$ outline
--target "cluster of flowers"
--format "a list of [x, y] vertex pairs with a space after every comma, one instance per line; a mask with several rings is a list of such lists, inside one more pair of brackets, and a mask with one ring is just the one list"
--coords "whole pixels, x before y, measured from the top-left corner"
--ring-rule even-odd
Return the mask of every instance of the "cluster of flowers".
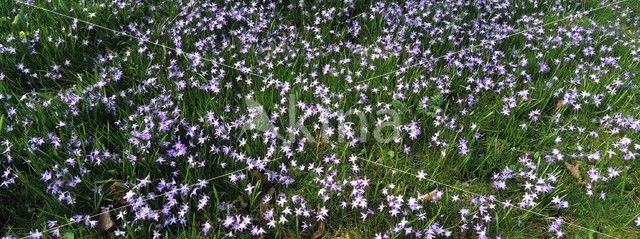
[[[621, 14], [616, 20], [600, 23], [582, 15], [588, 9], [572, 1], [447, 1], [434, 0], [394, 2], [378, 1], [363, 9], [353, 1], [308, 3], [273, 1], [183, 1], [164, 3], [116, 0], [67, 12], [91, 22], [114, 15], [112, 22], [94, 22], [114, 29], [116, 33], [83, 22], [52, 16], [50, 24], [17, 37], [13, 32], [0, 36], [0, 57], [11, 60], [12, 67], [0, 69], [0, 80], [14, 92], [0, 93], [0, 125], [5, 138], [0, 146], [2, 171], [0, 190], [22, 187], [18, 172], [37, 174], [42, 192], [64, 204], [77, 207], [78, 202], [106, 198], [97, 209], [80, 208], [68, 221], [94, 228], [101, 226], [95, 212], [114, 210], [112, 234], [149, 233], [155, 238], [185, 227], [197, 227], [203, 236], [221, 232], [227, 236], [274, 236], [321, 233], [332, 220], [346, 220], [375, 238], [407, 237], [430, 238], [472, 234], [480, 238], [499, 237], [492, 224], [502, 208], [528, 209], [550, 203], [559, 217], [549, 222], [548, 236], [563, 237], [564, 213], [572, 207], [563, 192], [583, 187], [587, 195], [606, 199], [607, 185], [630, 168], [619, 165], [635, 158], [640, 150], [638, 106], [625, 103], [625, 95], [637, 88], [638, 73], [624, 67], [627, 62], [640, 62], [640, 42], [627, 34], [625, 26], [640, 26], [631, 9], [610, 5]], [[388, 175], [361, 159], [379, 156], [376, 147], [396, 149], [403, 154], [384, 155], [398, 161], [442, 160], [457, 166], [481, 159], [494, 140], [512, 134], [539, 137], [540, 145], [507, 144], [521, 154], [498, 160], [505, 168], [494, 173], [487, 192], [471, 195]], [[33, 229], [30, 237], [60, 236], [64, 222], [50, 221], [45, 230]], [[519, 132], [495, 132], [501, 121], [517, 124]], [[547, 19], [570, 17], [549, 27], [540, 27]], [[559, 185], [562, 175], [574, 176], [574, 183]], [[442, 207], [456, 207], [458, 215], [440, 213]], [[384, 142], [367, 141], [365, 134], [372, 133]], [[418, 171], [416, 181], [430, 177], [423, 171]], [[39, 56], [54, 54], [49, 65]], [[55, 9], [55, 3], [42, 3], [42, 7]], [[588, 172], [582, 173], [577, 165], [588, 165]], [[585, 114], [591, 117], [588, 121], [575, 120]], [[15, 13], [29, 5], [16, 4]], [[549, 141], [543, 133], [557, 136]], [[165, 12], [177, 14], [168, 19]]]

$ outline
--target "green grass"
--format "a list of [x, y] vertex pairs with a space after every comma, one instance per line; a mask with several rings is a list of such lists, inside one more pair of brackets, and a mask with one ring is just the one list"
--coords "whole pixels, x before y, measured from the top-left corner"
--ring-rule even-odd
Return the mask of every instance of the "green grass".
[[[211, 154], [206, 147], [196, 152], [210, 163], [205, 168], [192, 168], [182, 161], [175, 167], [156, 165], [154, 160], [162, 154], [160, 145], [152, 145], [135, 164], [127, 160], [107, 160], [82, 178], [82, 182], [72, 191], [77, 198], [76, 205], [64, 205], [46, 191], [46, 184], [39, 180], [43, 171], [70, 158], [81, 161], [72, 151], [45, 146], [33, 152], [26, 150], [31, 137], [44, 137], [52, 131], [65, 140], [82, 139], [76, 149], [87, 152], [96, 149], [118, 154], [121, 159], [131, 159], [130, 153], [140, 153], [128, 140], [129, 132], [120, 129], [121, 125], [146, 122], [129, 122], [127, 116], [138, 112], [134, 105], [162, 99], [167, 90], [177, 87], [175, 80], [167, 78], [169, 59], [176, 57], [174, 52], [146, 44], [147, 52], [142, 53], [136, 40], [100, 29], [89, 30], [81, 22], [75, 31], [68, 29], [70, 20], [8, 1], [0, 4], [0, 23], [0, 43], [10, 35], [20, 38], [20, 31], [29, 36], [38, 30], [41, 36], [66, 39], [59, 46], [44, 39], [38, 45], [38, 54], [30, 55], [28, 45], [22, 45], [17, 56], [0, 54], [0, 71], [7, 75], [8, 80], [0, 81], [0, 94], [14, 98], [3, 100], [1, 108], [4, 113], [13, 106], [18, 112], [18, 119], [11, 119], [12, 132], [6, 132], [10, 120], [3, 114], [0, 139], [13, 143], [14, 157], [19, 163], [11, 165], [19, 177], [17, 185], [0, 189], [0, 234], [24, 234], [35, 228], [45, 229], [47, 220], [66, 222], [72, 215], [100, 213], [100, 207], [114, 203], [114, 199], [96, 192], [114, 180], [134, 180], [149, 175], [153, 178], [167, 178], [176, 170], [181, 171], [182, 183], [189, 184], [242, 168], [240, 164], [231, 163], [224, 170], [218, 163], [232, 161], [224, 156]], [[560, 125], [579, 125], [591, 130], [600, 130], [593, 119], [615, 112], [638, 117], [637, 90], [623, 89], [602, 101], [613, 110], [603, 111], [595, 107], [577, 112], [567, 107], [556, 109], [557, 98], [553, 91], [572, 85], [555, 84], [553, 89], [533, 91], [529, 101], [514, 108], [509, 116], [500, 115], [502, 104], [501, 96], [489, 91], [478, 94], [477, 103], [458, 125], [478, 125], [475, 131], [466, 130], [459, 133], [432, 127], [435, 109], [441, 110], [441, 116], [454, 115], [464, 109], [454, 101], [466, 98], [462, 80], [472, 75], [482, 76], [481, 72], [468, 71], [460, 72], [437, 66], [430, 73], [421, 68], [410, 69], [401, 76], [392, 75], [367, 81], [370, 88], [398, 89], [397, 82], [413, 82], [432, 75], [447, 75], [455, 79], [448, 95], [442, 97], [436, 89], [421, 92], [393, 105], [393, 109], [403, 111], [401, 122], [418, 121], [426, 137], [442, 131], [439, 139], [452, 144], [444, 148], [433, 147], [427, 140], [406, 143], [413, 149], [410, 155], [402, 154], [402, 145], [370, 141], [354, 148], [330, 141], [309, 145], [309, 151], [295, 157], [298, 163], [319, 163], [325, 155], [335, 154], [344, 159], [354, 155], [415, 174], [421, 168], [434, 180], [482, 194], [496, 194], [499, 199], [517, 198], [523, 194], [519, 188], [496, 192], [490, 185], [491, 175], [507, 166], [517, 167], [517, 158], [526, 153], [531, 154], [534, 161], [541, 161], [550, 148], [574, 149], [577, 144], [590, 145], [604, 154], [620, 137], [604, 134], [595, 140], [573, 132], [557, 130]], [[571, 206], [562, 212], [567, 221], [620, 238], [639, 238], [640, 233], [632, 221], [640, 214], [638, 161], [624, 161], [620, 156], [593, 166], [601, 168], [613, 165], [630, 168], [607, 185], [596, 185], [593, 189], [608, 191], [606, 200], [587, 196], [562, 164], [546, 164], [538, 169], [538, 174], [555, 172], [559, 176], [558, 189], [532, 211], [555, 217], [556, 212], [550, 201], [552, 195], [565, 195]], [[265, 82], [257, 77], [246, 76], [232, 69], [225, 69], [224, 81], [234, 85], [232, 90], [223, 90], [219, 95], [189, 87], [179, 95], [168, 95], [168, 100], [181, 108], [180, 114], [188, 124], [196, 124], [213, 111], [217, 117], [231, 118], [247, 106], [238, 96], [253, 92], [256, 100], [272, 112], [281, 95], [275, 90], [260, 91]], [[469, 195], [424, 181], [416, 183], [414, 177], [360, 161], [361, 169], [372, 183], [367, 193], [372, 209], [383, 202], [382, 188], [391, 183], [397, 186], [392, 193], [417, 196], [437, 188], [446, 191], [442, 202], [425, 204], [428, 219], [420, 225], [426, 226], [436, 220], [448, 226], [459, 224], [458, 211], [462, 203], [450, 201], [450, 195], [459, 194], [469, 200]], [[281, 65], [269, 70], [256, 64], [269, 53], [239, 54], [237, 49], [227, 49], [218, 56], [229, 62], [242, 61], [284, 81], [293, 82], [298, 74], [314, 72], [327, 65], [363, 72], [363, 79], [393, 71], [407, 60], [407, 54], [374, 61], [375, 70], [366, 70], [353, 53], [341, 52], [322, 55], [306, 65], [304, 52], [300, 51], [291, 65]], [[157, 12], [141, 6], [114, 10], [102, 7], [96, 2], [36, 1], [41, 6], [85, 19], [84, 8], [97, 13], [90, 21], [119, 30], [129, 22], [148, 24], [151, 39], [173, 46], [163, 26], [179, 11], [174, 3], [167, 3]], [[332, 210], [340, 207], [336, 201], [325, 203], [315, 194], [320, 188], [314, 179], [321, 176], [306, 172], [291, 172], [296, 181], [290, 188], [270, 184], [258, 173], [248, 174], [251, 182], [261, 184], [263, 190], [249, 195], [240, 186], [224, 180], [212, 182], [210, 197], [213, 205], [226, 201], [243, 202], [240, 211], [254, 213], [260, 210], [259, 198], [270, 188], [291, 194], [298, 193], [307, 196], [309, 205], [324, 205]], [[546, 228], [550, 222], [529, 212], [499, 207], [489, 232], [508, 238], [548, 238]], [[112, 53], [121, 56], [129, 52], [130, 56], [104, 65], [124, 68], [122, 80], [91, 91], [97, 95], [108, 96], [124, 94], [113, 99], [114, 110], [92, 98], [72, 106], [55, 98], [62, 90], [79, 95], [101, 80], [100, 72], [94, 68], [96, 55]], [[356, 212], [332, 214], [327, 224], [327, 238], [349, 235], [350, 238], [370, 238], [376, 233], [396, 225], [397, 219], [377, 215], [363, 223]], [[319, 42], [311, 32], [302, 37], [312, 46], [324, 46], [349, 40], [367, 46], [375, 43], [384, 28], [382, 18], [371, 21], [360, 19], [362, 35], [355, 39], [348, 35], [348, 27], [340, 21], [322, 23], [319, 32], [328, 42]], [[189, 214], [194, 225], [176, 226], [164, 232], [166, 238], [200, 238], [198, 222], [205, 218], [214, 223], [223, 213], [213, 209]], [[22, 62], [39, 72], [68, 59], [74, 63], [62, 72], [63, 80], [33, 79], [17, 72], [15, 65]], [[564, 79], [574, 76], [575, 62], [566, 62], [552, 68], [551, 72], [532, 75], [534, 89], [543, 89], [553, 76]], [[629, 46], [617, 45], [614, 50], [622, 55], [619, 68], [608, 73], [601, 81], [609, 83], [625, 71], [635, 72], [637, 85], [638, 63], [631, 59]], [[289, 11], [282, 9], [273, 21], [303, 28], [313, 18], [301, 10]], [[614, 10], [604, 9], [580, 19], [558, 24], [588, 26], [592, 20], [605, 25], [619, 17]], [[313, 232], [301, 232], [294, 226], [278, 228], [272, 236], [278, 238], [310, 237]], [[73, 224], [60, 230], [80, 238], [98, 237], [99, 232]], [[352, 85], [339, 77], [327, 76], [320, 82], [333, 91], [345, 91]], [[424, 42], [420, 49], [430, 49], [435, 57], [460, 48], [449, 42], [435, 45]], [[518, 35], [497, 45], [506, 52], [524, 49], [524, 40]], [[532, 109], [542, 109], [545, 118], [524, 130], [520, 128]], [[145, 223], [138, 227], [127, 228], [129, 237], [150, 237], [153, 229]], [[602, 238], [598, 235], [565, 225], [568, 238]], [[136, 93], [123, 91], [156, 75], [158, 84]], [[257, 156], [269, 147], [258, 140], [243, 147], [249, 155]], [[580, 52], [580, 47], [568, 46], [550, 51], [543, 60], [550, 60], [567, 52]], [[336, 108], [347, 109], [359, 100], [358, 94], [347, 92]], [[469, 140], [470, 155], [462, 157], [457, 154], [456, 144], [462, 137]], [[619, 29], [632, 39], [640, 38], [637, 27], [623, 22]], [[313, 93], [296, 86], [291, 89], [299, 99], [314, 101]], [[193, 46], [196, 36], [226, 33], [227, 28], [183, 38], [184, 46]], [[441, 101], [428, 110], [420, 110], [421, 95]], [[20, 10], [26, 14], [28, 25], [22, 27], [10, 23]], [[349, 179], [349, 163], [337, 166], [337, 180]], [[203, 68], [201, 76], [188, 71], [185, 78], [194, 77], [203, 83], [214, 74]], [[389, 94], [368, 94], [372, 102], [394, 102]], [[168, 141], [188, 133], [178, 130], [155, 136]], [[579, 90], [603, 91], [603, 85], [585, 83]], [[613, 37], [597, 36], [597, 46], [614, 43]], [[74, 109], [78, 114], [56, 115], [52, 109]], [[638, 4], [628, 1], [622, 5], [640, 15]], [[295, 52], [304, 44], [293, 41], [286, 51]], [[524, 14], [538, 10], [524, 4], [517, 12]], [[367, 12], [369, 2], [358, 2], [355, 8]], [[283, 163], [290, 161], [279, 151], [273, 157]], [[254, 81], [251, 86], [235, 81], [237, 77]], [[25, 94], [34, 95], [32, 102], [18, 100]], [[288, 126], [288, 116], [275, 123], [282, 127]], [[551, 116], [557, 112], [564, 116], [557, 124]], [[596, 7], [596, 1], [588, 1], [581, 9]], [[213, 238], [224, 238], [224, 231], [213, 231]], [[355, 59], [346, 67], [338, 61], [347, 58]], [[467, 238], [475, 235], [456, 232], [456, 237]], [[318, 8], [330, 8], [332, 3], [323, 1]], [[267, 32], [281, 31], [274, 22]], [[70, 127], [56, 128], [59, 121], [65, 121]], [[144, 23], [144, 15], [154, 19], [154, 24]], [[366, 116], [370, 123], [376, 121], [375, 113]], [[549, 12], [548, 21], [562, 17]], [[553, 140], [561, 136], [564, 142], [557, 146]], [[640, 139], [638, 133], [628, 133], [635, 141]], [[23, 120], [32, 121], [28, 127], [18, 124]], [[177, 63], [187, 68], [190, 62], [183, 60]], [[478, 17], [470, 13], [462, 22]], [[479, 140], [473, 139], [475, 132], [484, 135]], [[487, 49], [477, 49], [486, 53], [487, 59], [492, 55]], [[152, 204], [159, 208], [164, 202], [157, 201]], [[156, 55], [152, 61], [147, 56], [148, 52]], [[530, 59], [535, 62], [535, 53], [531, 50]], [[81, 44], [84, 39], [91, 41], [88, 45]], [[202, 130], [213, 130], [209, 125]]]

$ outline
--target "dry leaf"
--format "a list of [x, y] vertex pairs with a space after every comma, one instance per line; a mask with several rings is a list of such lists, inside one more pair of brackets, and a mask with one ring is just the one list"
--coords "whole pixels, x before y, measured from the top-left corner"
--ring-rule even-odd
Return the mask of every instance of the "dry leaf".
[[555, 109], [556, 111], [563, 107], [565, 104], [566, 103], [562, 100], [560, 100], [556, 102]]
[[112, 228], [114, 225], [114, 223], [110, 215], [108, 210], [104, 209], [102, 209], [102, 211], [98, 216], [98, 220], [97, 227], [98, 231], [103, 232], [105, 232]]
[[321, 221], [320, 223], [314, 232], [312, 236], [312, 239], [317, 239], [322, 237], [326, 232], [326, 226], [325, 222]]
[[264, 174], [256, 171], [252, 172], [251, 171], [251, 175], [252, 177], [257, 179], [260, 180], [260, 179], [264, 180], [265, 178]]
[[438, 193], [438, 189], [435, 189], [427, 194], [423, 195], [419, 197], [419, 200], [427, 201], [431, 201], [436, 194]]
[[332, 236], [332, 239], [360, 239], [365, 237], [360, 236], [355, 230], [351, 229], [347, 230], [348, 229], [338, 228], [338, 230], [336, 231], [334, 236]]
[[578, 162], [574, 165], [571, 164], [565, 161], [564, 163], [565, 167], [569, 170], [572, 176], [577, 180], [580, 185], [586, 185], [586, 182], [583, 181], [580, 171]]
[[122, 203], [124, 203], [125, 202], [123, 198], [129, 190], [129, 188], [123, 183], [119, 180], [114, 180], [107, 188], [107, 195], [115, 201]]
[[232, 200], [232, 204], [238, 205], [240, 209], [241, 208], [246, 208], [244, 207], [248, 206], [248, 205], [242, 196], [241, 195], [239, 196], [233, 201]]
[[[259, 206], [260, 215], [264, 220], [264, 215], [269, 208], [269, 204], [263, 202], [265, 201], [261, 200]], [[271, 197], [271, 198], [273, 202], [273, 195], [275, 194], [276, 190], [275, 188], [271, 187], [267, 192], [263, 198], [267, 197]]]
[[332, 239], [360, 239], [365, 238], [359, 234], [358, 230], [352, 227], [346, 227], [338, 226], [338, 228], [333, 231], [332, 232]]

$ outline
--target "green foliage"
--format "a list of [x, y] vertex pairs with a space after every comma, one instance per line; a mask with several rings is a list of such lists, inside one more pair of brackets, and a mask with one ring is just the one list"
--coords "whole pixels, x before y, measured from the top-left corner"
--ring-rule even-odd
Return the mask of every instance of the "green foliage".
[[13, 22], [12, 20], [12, 25], [16, 26], [18, 30], [19, 29], [22, 30], [26, 30], [26, 29], [28, 25], [28, 18], [26, 13], [21, 9], [16, 16], [15, 15]]

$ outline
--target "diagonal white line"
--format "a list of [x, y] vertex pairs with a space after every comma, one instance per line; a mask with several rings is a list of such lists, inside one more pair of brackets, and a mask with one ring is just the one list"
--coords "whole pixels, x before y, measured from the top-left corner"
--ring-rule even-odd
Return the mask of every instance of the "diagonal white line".
[[[519, 35], [529, 31], [541, 28], [558, 23], [562, 21], [590, 14], [592, 12], [618, 4], [628, 0], [619, 0], [621, 1], [614, 2], [591, 9], [585, 11], [581, 13], [570, 14], [563, 18], [552, 21], [536, 26], [526, 29], [521, 30], [506, 36], [502, 38], [496, 41], [502, 41], [511, 37]], [[423, 61], [415, 64], [404, 67], [388, 72], [378, 75], [356, 82], [356, 84], [370, 81], [371, 80], [390, 75], [396, 73], [400, 71], [404, 71], [408, 69], [416, 67], [423, 64]], [[453, 55], [479, 47], [482, 44], [476, 44], [457, 51], [447, 53], [441, 56], [431, 59], [426, 60], [428, 61], [436, 61], [446, 57], [450, 55]]]
[[[176, 48], [141, 38], [123, 31], [119, 31], [111, 28], [71, 16], [39, 6], [26, 2], [19, 0], [14, 0], [18, 3], [37, 9], [56, 15], [69, 19], [71, 19], [88, 25], [112, 32], [118, 35], [118, 34], [132, 38], [144, 43], [151, 44], [158, 47], [171, 50], [175, 52], [179, 55], [183, 54], [182, 51]], [[258, 77], [264, 79], [271, 79], [268, 77], [248, 71], [245, 71], [236, 67], [227, 64], [208, 58], [200, 56], [202, 60], [208, 61], [216, 65], [220, 65], [227, 68], [233, 69], [245, 74]], [[351, 20], [359, 17], [366, 12], [362, 12], [346, 20]], [[322, 54], [329, 53], [327, 52]]]
[[[42, 7], [18, 0], [14, 0], [18, 3], [56, 15], [73, 20], [98, 28], [112, 32], [117, 35], [118, 34], [139, 40], [141, 42], [147, 43], [164, 49], [168, 49], [180, 54], [181, 51], [175, 48], [171, 47], [155, 42], [150, 41], [130, 34], [125, 32], [116, 30], [111, 28], [71, 16], [55, 11]], [[225, 67], [239, 71], [239, 72], [265, 79], [269, 79], [270, 78], [250, 72], [246, 72], [233, 66], [222, 63], [202, 56], [201, 59]], [[249, 167], [231, 172], [206, 180], [204, 181], [209, 182], [233, 174], [253, 168], [250, 165]], [[129, 207], [132, 204], [129, 204], [114, 208], [89, 216], [89, 218], [94, 218], [104, 213], [108, 213]], [[74, 224], [79, 222], [68, 222], [70, 223], [63, 224], [41, 231], [41, 233], [49, 232], [55, 230]], [[175, 193], [176, 189], [168, 192], [143, 199], [143, 202], [167, 195], [171, 193]], [[348, 19], [351, 20], [363, 15], [365, 11]], [[198, 183], [187, 186], [190, 188], [198, 184]], [[30, 238], [30, 236], [26, 236], [21, 238], [22, 239]]]
[[[176, 48], [164, 45], [157, 42], [150, 41], [139, 37], [135, 36], [123, 31], [119, 31], [105, 26], [97, 24], [81, 19], [71, 16], [55, 11], [19, 0], [14, 0], [18, 3], [37, 9], [56, 15], [73, 20], [95, 27], [115, 33], [117, 35], [119, 34], [125, 36], [135, 39], [139, 41], [176, 52], [179, 55], [183, 55], [182, 51]], [[227, 64], [214, 60], [209, 58], [201, 57], [202, 60], [208, 61], [216, 65], [218, 65], [239, 71], [239, 72], [254, 76], [265, 79], [269, 78], [255, 73], [249, 72]]]
[[[118, 34], [133, 38], [145, 43], [151, 44], [162, 48], [171, 50], [179, 54], [181, 51], [175, 48], [140, 38], [122, 31], [116, 30], [81, 19], [60, 13], [55, 11], [18, 0], [14, 0], [18, 3], [53, 14], [78, 21], [79, 22]], [[498, 40], [503, 40], [526, 32], [535, 29], [540, 28], [582, 15], [579, 13], [567, 17], [517, 32], [506, 36]], [[243, 73], [265, 79], [269, 79], [267, 77], [250, 72], [245, 71], [237, 68], [205, 57], [200, 57], [204, 60], [219, 65], [236, 70]], [[439, 182], [432, 179], [426, 179], [430, 182], [469, 194], [479, 196], [483, 195], [451, 185]], [[364, 158], [363, 160], [378, 166], [384, 167], [390, 169], [410, 175], [418, 176], [407, 171], [401, 170], [373, 161]], [[616, 237], [569, 222], [563, 222], [574, 227], [612, 238]], [[585, 15], [594, 11], [627, 1], [628, 0], [622, 0], [617, 2], [612, 3], [588, 10], [581, 14]], [[511, 206], [548, 219], [555, 219], [555, 218], [524, 208], [511, 205]], [[480, 45], [473, 45], [465, 49], [448, 53], [444, 55], [430, 60], [436, 60], [452, 54], [456, 54], [479, 46]], [[206, 180], [208, 182], [239, 172], [252, 168], [250, 167], [238, 170]], [[89, 216], [91, 218], [106, 212], [110, 212], [132, 206], [130, 204], [115, 208], [110, 210]], [[363, 82], [395, 73], [400, 70], [389, 72], [363, 80], [357, 83]], [[64, 224], [42, 231], [47, 232], [52, 230], [56, 230], [69, 225], [75, 224], [75, 222]], [[175, 192], [173, 190], [166, 193], [148, 197], [142, 201], [146, 201]], [[411, 68], [420, 65], [420, 63], [406, 67]], [[352, 18], [359, 17], [361, 13]], [[198, 184], [193, 184], [188, 187], [194, 186]], [[30, 238], [26, 236], [21, 239]], [[503, 204], [507, 205], [506, 203], [502, 202]]]
[[[526, 208], [520, 207], [510, 203], [496, 199], [495, 201], [502, 204], [506, 207], [509, 207], [525, 211], [548, 220], [557, 219], [557, 217], [553, 217], [545, 215], [541, 213]], [[449, 184], [440, 182], [430, 178], [424, 178], [429, 182], [449, 188], [455, 190], [472, 195], [480, 197], [487, 196], [481, 194], [470, 191], [466, 189]], [[403, 170], [399, 169], [386, 165], [380, 163], [375, 161], [364, 158], [360, 160], [362, 160], [372, 164], [399, 172], [416, 177], [419, 175]], [[566, 221], [564, 221], [565, 224], [572, 226], [576, 228], [594, 233], [611, 238], [617, 238], [617, 237], [607, 234], [588, 228], [581, 226], [577, 224]]]
[[[218, 179], [237, 173], [253, 168], [250, 166], [245, 168], [226, 173], [209, 179], [205, 180], [207, 183], [212, 181]], [[122, 209], [132, 206], [132, 204], [127, 204], [122, 206], [103, 211], [99, 213], [92, 215], [88, 216], [88, 218], [94, 218], [104, 213], [110, 213]], [[173, 189], [173, 190], [160, 194], [151, 196], [143, 199], [142, 202], [144, 202], [163, 196], [168, 196], [169, 194], [176, 193], [179, 189]], [[41, 233], [49, 232], [57, 230], [63, 227], [75, 224], [80, 222], [68, 222], [70, 223], [63, 224], [41, 231]], [[186, 186], [190, 188], [197, 185], [200, 183], [196, 183]], [[32, 236], [25, 236], [20, 239], [27, 239]]]

